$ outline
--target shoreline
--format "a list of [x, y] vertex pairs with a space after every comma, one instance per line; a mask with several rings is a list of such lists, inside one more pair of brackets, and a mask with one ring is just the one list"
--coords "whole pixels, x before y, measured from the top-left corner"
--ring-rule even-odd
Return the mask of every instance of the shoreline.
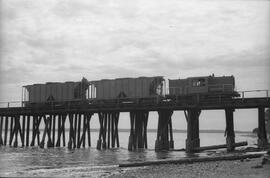
[[170, 177], [252, 177], [256, 178], [260, 177], [264, 178], [270, 178], [270, 163], [262, 165], [262, 158], [254, 158], [252, 159], [236, 160], [224, 161], [204, 162], [200, 162], [189, 164], [169, 164], [148, 166], [131, 168], [118, 168], [118, 170], [114, 172], [110, 175], [102, 175], [111, 178], [138, 177], [153, 177], [157, 178]]

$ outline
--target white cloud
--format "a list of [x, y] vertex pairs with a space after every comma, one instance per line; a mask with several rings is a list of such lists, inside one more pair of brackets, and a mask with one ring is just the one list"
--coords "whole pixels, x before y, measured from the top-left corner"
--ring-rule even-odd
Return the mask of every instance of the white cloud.
[[[8, 84], [14, 86], [20, 83], [30, 83], [50, 81], [73, 80], [79, 80], [82, 75], [92, 80], [117, 77], [162, 75], [173, 78], [181, 76], [186, 77], [196, 75], [207, 75], [213, 73], [224, 75], [235, 75], [240, 84], [240, 88], [249, 87], [246, 80], [252, 80], [259, 84], [256, 88], [267, 88], [270, 84], [266, 82], [268, 78], [270, 52], [269, 17], [270, 8], [269, 1], [177, 1], [138, 1], [116, 0], [91, 1], [81, 0], [77, 1], [47, 0], [26, 0], [22, 1], [11, 0], [1, 2], [1, 56], [0, 79], [1, 85], [0, 90]], [[15, 95], [14, 93], [1, 93], [0, 97]], [[252, 71], [252, 77], [248, 71]]]

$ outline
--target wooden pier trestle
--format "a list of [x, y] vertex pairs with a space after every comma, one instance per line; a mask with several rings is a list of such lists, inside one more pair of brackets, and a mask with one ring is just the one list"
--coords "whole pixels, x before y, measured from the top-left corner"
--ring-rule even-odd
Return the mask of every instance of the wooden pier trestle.
[[187, 122], [187, 131], [186, 148], [186, 152], [195, 152], [195, 149], [198, 147], [200, 147], [199, 130], [199, 116], [201, 112], [201, 110], [197, 109], [189, 109], [184, 111]]
[[258, 136], [258, 147], [261, 148], [266, 148], [268, 144], [267, 136], [265, 126], [265, 108], [263, 107], [259, 107], [258, 110], [258, 134], [257, 132]]
[[149, 112], [147, 111], [133, 111], [135, 112], [130, 112], [130, 120], [131, 126], [129, 139], [128, 146], [128, 150], [132, 151], [133, 150], [146, 148], [146, 149], [148, 148], [147, 139], [147, 127]]
[[155, 144], [155, 149], [156, 151], [173, 149], [174, 147], [173, 135], [172, 128], [172, 122], [171, 117], [173, 113], [173, 111], [171, 110], [162, 110], [158, 111], [159, 116], [158, 120], [158, 124], [157, 137]]
[[[119, 116], [119, 112], [100, 112], [98, 113], [99, 117], [100, 127], [99, 133], [99, 137], [97, 143], [97, 147], [96, 147], [98, 150], [103, 149], [110, 148], [115, 148], [115, 146], [119, 147], [119, 141], [118, 128]], [[107, 143], [106, 141], [107, 139]]]
[[[79, 113], [69, 113], [68, 116], [70, 125], [69, 130], [69, 136], [68, 147], [69, 149], [76, 148], [80, 148], [82, 144], [83, 147], [87, 146], [86, 145], [86, 134], [88, 138], [88, 145], [90, 148], [91, 144], [90, 123], [91, 118], [93, 114], [94, 113], [83, 113], [85, 114]], [[81, 127], [82, 129], [82, 134], [81, 131]]]
[[0, 145], [7, 145], [15, 147], [22, 146], [20, 147], [29, 146], [38, 146], [41, 148], [48, 147], [55, 147], [66, 146], [66, 136], [65, 134], [66, 130], [65, 128], [68, 123], [65, 122], [69, 119], [69, 128], [70, 132], [69, 135], [68, 148], [80, 148], [81, 146], [85, 147], [86, 135], [88, 136], [88, 146], [91, 147], [90, 136], [90, 120], [93, 113], [89, 113], [71, 114], [63, 113], [61, 114], [46, 114], [40, 115], [36, 114], [30, 115], [12, 115], [0, 116]]

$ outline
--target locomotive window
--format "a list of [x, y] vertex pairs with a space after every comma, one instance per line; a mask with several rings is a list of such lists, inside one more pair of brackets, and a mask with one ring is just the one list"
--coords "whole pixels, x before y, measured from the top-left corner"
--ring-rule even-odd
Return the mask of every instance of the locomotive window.
[[192, 82], [192, 86], [195, 87], [200, 87], [205, 86], [205, 79], [194, 79]]

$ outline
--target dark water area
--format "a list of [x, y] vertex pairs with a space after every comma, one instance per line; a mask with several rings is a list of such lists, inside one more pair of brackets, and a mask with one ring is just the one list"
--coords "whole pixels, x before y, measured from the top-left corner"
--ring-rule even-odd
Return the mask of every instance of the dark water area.
[[[66, 177], [98, 177], [107, 176], [111, 174], [120, 173], [123, 171], [118, 168], [118, 164], [122, 163], [126, 163], [146, 161], [151, 161], [163, 159], [180, 159], [185, 157], [200, 156], [207, 156], [207, 152], [187, 155], [185, 152], [176, 151], [164, 152], [154, 152], [154, 145], [156, 134], [154, 133], [148, 133], [148, 139], [149, 149], [139, 151], [131, 152], [127, 150], [129, 132], [119, 132], [120, 142], [120, 148], [104, 150], [96, 150], [96, 140], [98, 133], [96, 132], [91, 134], [92, 148], [83, 148], [70, 150], [64, 147], [58, 148], [49, 148], [42, 149], [38, 147], [12, 148], [13, 147], [4, 146], [0, 147], [0, 176], [8, 176], [31, 177], [36, 176], [59, 177], [65, 176]], [[224, 134], [220, 133], [202, 133], [200, 136], [202, 146], [217, 144], [225, 144], [225, 139]], [[257, 138], [252, 134], [236, 134], [236, 141], [248, 141], [250, 147], [257, 143]], [[174, 135], [175, 149], [184, 148], [185, 145], [186, 133], [175, 133]], [[128, 168], [132, 170], [137, 168]]]

